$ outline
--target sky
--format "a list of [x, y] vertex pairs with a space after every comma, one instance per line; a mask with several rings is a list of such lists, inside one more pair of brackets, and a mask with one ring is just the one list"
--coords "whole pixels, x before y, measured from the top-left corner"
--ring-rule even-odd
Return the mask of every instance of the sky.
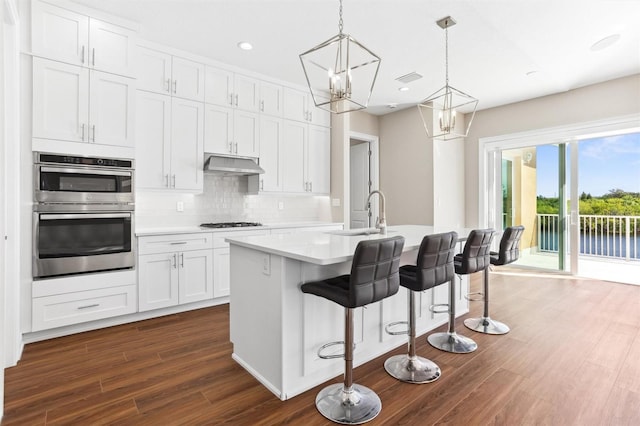
[[[578, 193], [589, 193], [593, 196], [601, 196], [613, 189], [621, 189], [627, 192], [640, 192], [640, 133], [631, 133], [631, 134], [612, 136], [579, 141], [578, 170], [579, 179], [578, 186]], [[536, 157], [538, 194], [547, 197], [556, 197], [558, 192], [558, 159], [557, 161], [558, 147], [554, 145], [537, 146]], [[568, 175], [571, 166], [567, 166]]]

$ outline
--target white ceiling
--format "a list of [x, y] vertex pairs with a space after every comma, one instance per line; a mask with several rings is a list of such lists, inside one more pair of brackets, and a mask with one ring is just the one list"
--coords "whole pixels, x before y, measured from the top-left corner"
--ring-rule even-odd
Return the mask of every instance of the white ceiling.
[[[449, 14], [458, 24], [449, 29], [450, 84], [480, 99], [478, 108], [483, 109], [564, 91], [624, 76], [640, 73], [640, 0], [344, 0], [344, 30], [383, 59], [368, 111], [376, 115], [391, 112], [387, 105], [395, 102], [401, 108], [414, 105], [444, 85], [444, 31], [434, 23]], [[138, 22], [142, 38], [301, 85], [306, 84], [298, 55], [338, 33], [338, 0], [73, 0], [78, 3]], [[425, 77], [408, 84], [409, 91], [399, 92], [400, 83], [394, 79], [414, 70]], [[620, 40], [609, 48], [598, 51], [589, 50], [594, 43], [611, 34], [621, 34]], [[238, 41], [250, 41], [255, 48], [251, 51], [242, 51], [237, 46]]]

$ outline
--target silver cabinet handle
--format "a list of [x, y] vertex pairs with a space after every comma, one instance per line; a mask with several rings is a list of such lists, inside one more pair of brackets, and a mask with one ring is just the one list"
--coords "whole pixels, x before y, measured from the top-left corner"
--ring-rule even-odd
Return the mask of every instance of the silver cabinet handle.
[[169, 93], [171, 93], [171, 80], [169, 77], [166, 81], [166, 87], [167, 85], [166, 91]]
[[85, 135], [85, 126], [84, 122], [81, 126], [81, 140], [84, 141]]
[[78, 311], [79, 310], [87, 309], [100, 306], [100, 304], [96, 304], [98, 303], [94, 304], [93, 304], [81, 306], [77, 307]]
[[92, 126], [93, 134], [93, 141], [95, 144], [96, 136], [96, 126], [94, 125]]
[[165, 186], [168, 187], [169, 187], [169, 174], [165, 174], [164, 176], [165, 180]]
[[238, 94], [236, 94], [235, 97], [235, 105], [237, 108], [238, 104]]
[[264, 100], [261, 101], [260, 110], [262, 112], [264, 112]]
[[84, 64], [85, 62], [85, 47], [83, 44], [81, 52], [81, 63]]
[[229, 141], [228, 146], [228, 151], [229, 153], [233, 153], [233, 141]]
[[310, 111], [309, 114], [309, 121], [313, 121], [312, 111]]
[[309, 192], [313, 192], [312, 187], [312, 182], [309, 182]]
[[260, 179], [260, 190], [262, 190], [263, 192], [264, 188], [264, 179]]
[[176, 269], [177, 267], [177, 254], [174, 253], [172, 256], [172, 268]]
[[233, 93], [230, 93], [230, 105], [233, 106], [233, 100], [234, 96]]
[[238, 145], [237, 141], [234, 145], [234, 153], [237, 154], [238, 152]]
[[172, 180], [173, 182], [172, 187], [175, 188], [176, 186], [176, 174], [173, 174], [172, 176]]
[[181, 241], [177, 242], [171, 242], [170, 245], [180, 245], [187, 244], [187, 241]]
[[92, 65], [95, 66], [95, 48], [92, 48]]
[[184, 267], [184, 253], [180, 253], [180, 263], [181, 263], [180, 265], [183, 269]]
[[176, 94], [177, 92], [177, 80], [174, 80], [173, 83], [173, 93]]

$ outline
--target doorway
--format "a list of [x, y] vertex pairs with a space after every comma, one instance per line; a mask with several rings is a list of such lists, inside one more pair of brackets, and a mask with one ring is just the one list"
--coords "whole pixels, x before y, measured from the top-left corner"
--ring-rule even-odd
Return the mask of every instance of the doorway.
[[372, 190], [379, 189], [378, 182], [378, 137], [369, 135], [352, 132], [350, 136], [349, 171], [349, 196], [350, 208], [349, 225], [351, 229], [372, 227], [375, 217], [374, 212], [378, 212], [378, 199], [376, 196], [369, 204], [368, 197]]

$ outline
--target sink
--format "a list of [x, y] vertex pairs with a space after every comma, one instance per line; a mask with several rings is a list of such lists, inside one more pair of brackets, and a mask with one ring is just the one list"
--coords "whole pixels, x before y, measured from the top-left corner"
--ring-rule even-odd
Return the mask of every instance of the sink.
[[[358, 229], [341, 230], [327, 231], [326, 233], [328, 234], [346, 236], [362, 236], [375, 234], [379, 234], [380, 230], [376, 228], [356, 228]], [[396, 231], [387, 231], [387, 233], [392, 233]]]

